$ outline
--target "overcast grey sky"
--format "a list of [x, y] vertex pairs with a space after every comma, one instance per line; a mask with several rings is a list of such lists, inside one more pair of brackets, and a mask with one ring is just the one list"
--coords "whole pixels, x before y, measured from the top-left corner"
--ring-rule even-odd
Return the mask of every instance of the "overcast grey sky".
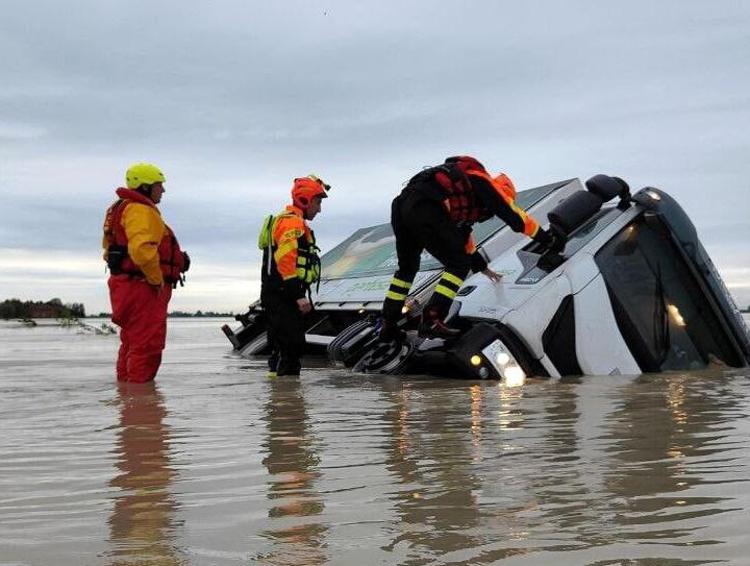
[[257, 296], [259, 259], [255, 244], [260, 219], [285, 205], [292, 178], [314, 171], [334, 186], [313, 226], [325, 250], [360, 226], [387, 221], [390, 200], [415, 170], [455, 153], [474, 153], [490, 170], [507, 172], [520, 190], [571, 177], [587, 178], [599, 172], [620, 175], [635, 189], [651, 184], [672, 193], [690, 214], [708, 250], [741, 306], [750, 305], [750, 204], [750, 3], [740, 1], [392, 2], [280, 2], [10, 1], [3, 2], [0, 38], [0, 297], [84, 302], [90, 313], [109, 309], [100, 245], [102, 217], [131, 162], [144, 160], [159, 164], [168, 178], [161, 210], [194, 260], [187, 287], [175, 293], [172, 309], [242, 310]]

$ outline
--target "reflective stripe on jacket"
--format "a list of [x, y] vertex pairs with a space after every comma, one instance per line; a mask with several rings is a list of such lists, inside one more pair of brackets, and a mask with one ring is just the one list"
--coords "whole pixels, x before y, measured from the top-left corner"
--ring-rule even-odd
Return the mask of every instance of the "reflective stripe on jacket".
[[504, 174], [500, 174], [492, 179], [492, 183], [493, 187], [498, 194], [510, 208], [514, 214], [520, 218], [523, 222], [523, 228], [522, 232], [526, 235], [533, 238], [537, 233], [539, 229], [539, 224], [532, 216], [528, 214], [520, 207], [515, 203], [516, 195], [516, 189], [510, 178]]
[[[314, 283], [320, 280], [320, 262], [313, 232], [304, 220], [302, 211], [298, 208], [290, 205], [281, 213], [265, 223], [259, 238], [259, 247], [264, 248], [263, 287], [282, 288], [286, 282], [288, 286], [296, 282], [298, 291], [293, 294], [302, 294]], [[269, 259], [269, 247], [272, 254]], [[262, 232], [269, 231], [268, 235]]]

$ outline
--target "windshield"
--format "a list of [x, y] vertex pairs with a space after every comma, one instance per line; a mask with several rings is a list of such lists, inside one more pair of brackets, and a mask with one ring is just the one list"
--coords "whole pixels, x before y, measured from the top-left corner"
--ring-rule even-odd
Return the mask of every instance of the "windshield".
[[645, 371], [700, 369], [712, 365], [740, 365], [735, 349], [706, 295], [671, 240], [671, 234], [656, 217], [640, 216], [596, 253], [595, 259], [605, 280], [618, 325], [640, 367]]

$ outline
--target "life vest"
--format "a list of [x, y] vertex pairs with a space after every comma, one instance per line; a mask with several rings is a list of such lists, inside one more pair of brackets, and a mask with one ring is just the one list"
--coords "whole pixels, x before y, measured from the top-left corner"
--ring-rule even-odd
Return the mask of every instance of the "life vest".
[[[270, 214], [264, 221], [258, 237], [258, 247], [263, 250], [263, 260], [262, 285], [272, 288], [281, 288], [283, 281], [295, 277], [308, 289], [320, 280], [320, 259], [318, 254], [320, 250], [316, 244], [314, 233], [305, 223], [301, 221], [302, 227], [289, 228], [296, 231], [296, 245], [282, 248], [273, 236], [280, 222], [301, 218], [295, 212], [288, 210], [275, 216]], [[286, 265], [279, 271], [279, 263], [287, 264], [283, 259], [296, 252], [296, 257], [292, 270]]]
[[491, 217], [492, 213], [482, 207], [475, 194], [467, 173], [480, 171], [489, 177], [484, 168], [476, 159], [468, 156], [449, 157], [443, 164], [425, 169], [416, 175], [408, 182], [406, 186], [418, 186], [433, 198], [439, 199], [447, 211], [452, 222], [456, 224], [470, 225], [476, 222], [485, 220]]
[[445, 196], [443, 203], [453, 223], [469, 225], [486, 220], [491, 217], [492, 213], [483, 207], [478, 200], [467, 175], [461, 172], [456, 172], [453, 167], [439, 166], [433, 178], [441, 187]]
[[[155, 208], [155, 204], [148, 198], [133, 190], [120, 188], [116, 191], [120, 197], [106, 212], [104, 224], [104, 239], [109, 255], [113, 250], [123, 255], [117, 268], [112, 268], [112, 263], [108, 261], [112, 275], [125, 274], [136, 276], [144, 276], [143, 272], [127, 254], [128, 238], [122, 223], [122, 216], [128, 204], [135, 202]], [[159, 259], [160, 269], [165, 282], [173, 285], [181, 280], [181, 275], [185, 270], [185, 262], [183, 253], [171, 228], [164, 223], [164, 233], [157, 248]]]
[[512, 182], [504, 173], [492, 178], [477, 160], [468, 156], [449, 157], [444, 164], [427, 169], [414, 177], [409, 183], [431, 181], [439, 187], [443, 204], [452, 222], [458, 225], [471, 225], [477, 222], [483, 222], [494, 216], [494, 211], [486, 209], [477, 197], [471, 182], [471, 177], [483, 179], [516, 214], [520, 214], [525, 218], [525, 213], [515, 205], [516, 190]]

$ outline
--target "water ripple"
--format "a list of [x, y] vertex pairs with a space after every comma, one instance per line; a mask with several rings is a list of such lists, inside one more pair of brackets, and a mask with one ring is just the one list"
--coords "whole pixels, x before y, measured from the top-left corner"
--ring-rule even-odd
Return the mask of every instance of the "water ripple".
[[744, 564], [749, 549], [743, 525], [750, 506], [745, 484], [750, 480], [750, 380], [747, 371], [630, 377], [616, 376], [530, 382], [512, 389], [497, 383], [354, 375], [339, 369], [312, 368], [301, 378], [266, 379], [263, 360], [247, 361], [228, 355], [216, 321], [178, 321], [170, 331], [170, 344], [156, 385], [117, 387], [112, 378], [113, 339], [79, 336], [60, 329], [1, 329], [0, 400], [3, 428], [0, 443], [0, 558], [2, 564], [363, 564], [643, 564]]

